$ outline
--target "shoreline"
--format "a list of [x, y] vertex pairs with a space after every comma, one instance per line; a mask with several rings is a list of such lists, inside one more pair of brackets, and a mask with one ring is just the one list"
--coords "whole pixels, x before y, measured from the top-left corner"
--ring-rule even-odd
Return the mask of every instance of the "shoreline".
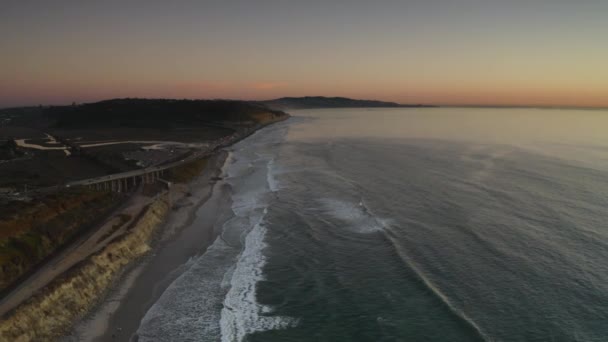
[[217, 234], [216, 226], [222, 224], [222, 215], [199, 216], [212, 209], [211, 213], [217, 213], [219, 209], [230, 209], [230, 202], [229, 190], [224, 182], [212, 180], [221, 175], [228, 159], [228, 151], [219, 151], [212, 156], [209, 164], [202, 173], [189, 183], [180, 185], [180, 197], [175, 199], [172, 209], [165, 221], [158, 229], [151, 250], [148, 254], [125, 269], [91, 311], [82, 319], [74, 324], [69, 334], [63, 337], [60, 341], [129, 341], [136, 332], [142, 318], [170, 284], [183, 273], [192, 259], [203, 254], [216, 238]]
[[[219, 177], [224, 171], [229, 153], [226, 149], [267, 126], [288, 119], [289, 114], [239, 132], [226, 141], [220, 141], [206, 154], [207, 164], [196, 176], [185, 183], [176, 183], [169, 189], [153, 197], [147, 205], [127, 224], [123, 224], [120, 232], [115, 232], [104, 239], [104, 247], [84, 258], [12, 311], [0, 325], [0, 336], [25, 341], [34, 340], [87, 341], [130, 340], [135, 334], [146, 312], [157, 301], [168, 286], [188, 268], [192, 259], [205, 253], [215, 240], [224, 222], [232, 213], [230, 186]], [[132, 203], [142, 205], [141, 201], [132, 199]]]
[[128, 266], [85, 317], [72, 325], [69, 334], [63, 336], [60, 341], [138, 341], [137, 330], [146, 313], [172, 283], [186, 270], [193, 259], [204, 254], [213, 243], [221, 231], [222, 224], [232, 215], [231, 188], [223, 179], [230, 153], [226, 149], [256, 133], [266, 127], [290, 119], [289, 114], [261, 124], [240, 134], [235, 139], [217, 145], [210, 156], [210, 162], [195, 179], [185, 184], [180, 184], [182, 195], [173, 205], [172, 209], [165, 221], [158, 229], [150, 253]]

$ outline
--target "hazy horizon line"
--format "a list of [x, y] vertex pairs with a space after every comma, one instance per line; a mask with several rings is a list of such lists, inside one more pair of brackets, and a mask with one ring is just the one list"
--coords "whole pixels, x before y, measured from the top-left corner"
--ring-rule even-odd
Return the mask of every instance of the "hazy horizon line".
[[552, 109], [569, 109], [592, 110], [608, 110], [608, 106], [596, 106], [550, 105], [526, 104], [477, 104], [473, 103], [467, 104], [462, 104], [411, 102], [405, 103], [396, 101], [368, 98], [359, 98], [344, 96], [305, 95], [301, 96], [285, 96], [262, 100], [235, 98], [196, 98], [156, 97], [114, 97], [97, 100], [77, 102], [79, 101], [72, 101], [72, 103], [36, 104], [11, 105], [7, 106], [0, 106], [0, 110], [23, 108], [43, 107], [64, 106], [69, 106], [74, 103], [78, 105], [95, 103], [100, 102], [121, 99], [165, 100], [190, 100], [194, 101], [199, 100], [237, 101], [252, 102], [263, 102], [276, 100], [284, 98], [302, 98], [311, 97], [334, 98], [342, 98], [365, 101], [374, 101], [394, 103], [406, 106], [410, 105], [415, 106], [415, 105], [439, 107], [444, 108], [507, 108]]

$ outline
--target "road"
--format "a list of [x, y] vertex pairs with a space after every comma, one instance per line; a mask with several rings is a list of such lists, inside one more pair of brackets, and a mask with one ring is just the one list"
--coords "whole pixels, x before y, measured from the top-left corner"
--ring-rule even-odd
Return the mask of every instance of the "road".
[[67, 187], [82, 186], [86, 186], [120, 179], [136, 177], [155, 172], [162, 171], [174, 168], [178, 166], [183, 165], [198, 159], [211, 155], [217, 148], [225, 146], [240, 138], [238, 135], [234, 134], [221, 139], [217, 142], [211, 145], [204, 150], [196, 152], [185, 158], [168, 164], [158, 165], [141, 169], [112, 174], [110, 175], [69, 182], [64, 185]]

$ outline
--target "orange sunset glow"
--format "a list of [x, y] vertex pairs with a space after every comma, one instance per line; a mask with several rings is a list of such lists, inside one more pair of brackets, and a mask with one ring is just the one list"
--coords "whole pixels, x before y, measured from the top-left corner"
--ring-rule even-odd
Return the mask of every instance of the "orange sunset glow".
[[114, 1], [101, 5], [61, 1], [33, 6], [10, 0], [0, 15], [0, 41], [4, 47], [0, 67], [0, 106], [72, 103], [119, 97], [152, 97], [265, 99], [286, 96], [320, 95], [371, 98], [400, 102], [448, 105], [510, 105], [608, 107], [608, 49], [600, 32], [607, 32], [607, 3], [599, 0], [580, 3], [542, 0], [532, 3], [525, 1], [490, 1], [432, 2], [388, 2], [380, 7], [358, 2], [347, 6], [338, 2], [331, 6], [292, 4], [271, 1], [259, 4], [182, 1], [172, 7], [160, 1], [147, 2], [145, 7]]

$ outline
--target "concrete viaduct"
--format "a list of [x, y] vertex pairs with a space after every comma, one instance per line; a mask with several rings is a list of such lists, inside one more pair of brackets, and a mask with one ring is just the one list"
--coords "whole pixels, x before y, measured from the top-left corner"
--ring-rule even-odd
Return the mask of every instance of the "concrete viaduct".
[[[163, 165], [154, 166], [146, 168], [109, 175], [66, 183], [65, 187], [85, 186], [90, 188], [115, 192], [125, 192], [141, 184], [151, 184], [157, 182], [161, 182], [170, 187], [171, 183], [163, 179], [168, 170], [211, 155], [216, 150], [220, 148], [225, 147], [244, 137], [244, 134], [232, 134], [215, 142], [206, 149], [193, 154], [184, 159], [178, 161]], [[247, 130], [245, 136], [251, 134], [254, 130]]]
[[[98, 190], [105, 190], [115, 192], [125, 192], [132, 188], [136, 187], [141, 184], [152, 184], [159, 180], [166, 182], [161, 178], [165, 174], [165, 170], [161, 170], [157, 171], [152, 171], [136, 175], [124, 175], [120, 174], [112, 175], [111, 179], [103, 179], [106, 177], [102, 177], [96, 182], [92, 180], [88, 180], [87, 184], [72, 184], [77, 182], [70, 183], [69, 186], [83, 185]], [[115, 178], [114, 176], [120, 176], [119, 178]]]

